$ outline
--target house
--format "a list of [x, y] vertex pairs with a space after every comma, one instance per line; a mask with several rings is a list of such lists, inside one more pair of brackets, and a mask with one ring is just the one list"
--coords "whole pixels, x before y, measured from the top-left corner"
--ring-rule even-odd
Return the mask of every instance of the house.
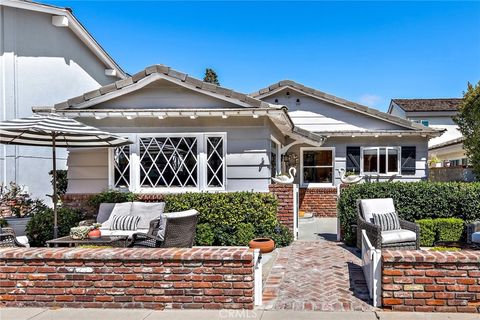
[[441, 135], [440, 131], [327, 94], [291, 81], [282, 81], [249, 95], [207, 83], [163, 65], [154, 65], [126, 78], [51, 106], [35, 107], [36, 112], [56, 112], [131, 139], [135, 144], [113, 150], [99, 149], [71, 150], [68, 159], [68, 193], [77, 194], [98, 192], [108, 188], [120, 188], [142, 193], [159, 193], [195, 191], [268, 191], [272, 177], [293, 167], [298, 170], [294, 180], [305, 190], [313, 190], [313, 194], [323, 194], [325, 190], [336, 195], [336, 188], [340, 183], [339, 168], [377, 177], [381, 180], [391, 179], [394, 175], [398, 181], [419, 181], [427, 176], [428, 139]]
[[[0, 5], [0, 96], [1, 105], [0, 116], [1, 121], [32, 115], [32, 105], [49, 105], [125, 78], [126, 74], [80, 23], [69, 9], [27, 1], [13, 0], [1, 0]], [[52, 166], [51, 155], [51, 148], [0, 146], [0, 183], [7, 185], [12, 181], [28, 187], [27, 191], [37, 197], [49, 200], [45, 195], [51, 188], [49, 172]], [[67, 151], [63, 149], [57, 152], [59, 168], [66, 168]]]
[[446, 130], [442, 136], [434, 138], [429, 141], [429, 159], [436, 158], [441, 161], [438, 166], [458, 166], [467, 165], [467, 158], [463, 146], [463, 137], [461, 133], [458, 129], [458, 125], [453, 121], [453, 117], [457, 114], [462, 103], [463, 99], [459, 98], [447, 98], [443, 99], [392, 99], [387, 113], [397, 116], [422, 124], [427, 127]]

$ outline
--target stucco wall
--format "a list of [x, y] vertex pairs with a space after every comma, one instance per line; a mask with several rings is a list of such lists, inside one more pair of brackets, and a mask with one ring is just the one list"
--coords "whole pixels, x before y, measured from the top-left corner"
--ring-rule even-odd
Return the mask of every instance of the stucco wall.
[[[0, 100], [5, 102], [0, 109], [0, 119], [3, 120], [32, 115], [32, 106], [45, 106], [59, 102], [117, 80], [116, 78], [104, 76], [105, 67], [100, 61], [69, 28], [53, 27], [50, 14], [42, 13], [9, 7], [0, 6]], [[15, 181], [20, 184], [27, 185], [34, 196], [49, 200], [44, 194], [51, 193], [50, 177], [48, 175], [52, 165], [50, 148], [0, 146], [0, 181], [4, 183]], [[58, 168], [65, 168], [67, 154], [65, 149], [58, 149]]]
[[[255, 119], [248, 117], [231, 117], [227, 119], [207, 118], [199, 118], [194, 120], [187, 118], [181, 118], [160, 120], [156, 118], [138, 118], [130, 120], [120, 118], [99, 120], [91, 119], [80, 119], [81, 121], [119, 134], [138, 133], [180, 133], [225, 132], [227, 136], [227, 153], [226, 157], [227, 169], [227, 178], [226, 191], [268, 191], [268, 186], [270, 182], [270, 147], [271, 131], [269, 120], [262, 118]], [[79, 149], [71, 152], [68, 160], [69, 172], [69, 177], [68, 193], [92, 193], [101, 191], [108, 187], [108, 168], [107, 151], [103, 149], [89, 150]]]

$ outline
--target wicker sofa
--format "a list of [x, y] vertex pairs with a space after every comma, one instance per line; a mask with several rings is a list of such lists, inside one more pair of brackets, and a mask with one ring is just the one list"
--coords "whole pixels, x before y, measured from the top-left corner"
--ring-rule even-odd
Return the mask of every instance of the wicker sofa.
[[419, 226], [414, 223], [399, 219], [401, 229], [397, 230], [382, 231], [381, 227], [373, 223], [373, 213], [381, 214], [383, 213], [396, 212], [393, 199], [389, 198], [384, 199], [366, 199], [357, 201], [357, 247], [361, 249], [361, 236], [362, 230], [365, 230], [368, 237], [373, 246], [378, 249], [419, 249], [420, 243], [420, 235]]

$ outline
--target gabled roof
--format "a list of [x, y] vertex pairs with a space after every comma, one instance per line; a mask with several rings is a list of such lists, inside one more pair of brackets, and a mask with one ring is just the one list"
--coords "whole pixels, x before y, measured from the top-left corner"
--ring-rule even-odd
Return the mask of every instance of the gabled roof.
[[63, 8], [31, 1], [19, 0], [0, 0], [0, 5], [5, 6], [34, 11], [60, 16], [65, 16], [68, 20], [68, 27], [107, 67], [116, 71], [116, 77], [123, 79], [128, 76], [122, 69], [85, 28], [75, 16], [70, 8]]
[[[432, 112], [439, 111], [458, 111], [463, 101], [463, 98], [436, 98], [434, 99], [392, 99], [391, 103], [392, 102], [405, 111], [410, 112]], [[390, 113], [391, 106], [389, 110]]]
[[284, 106], [274, 105], [270, 104], [244, 94], [209, 83], [203, 81], [189, 76], [188, 74], [177, 71], [165, 65], [152, 65], [139, 72], [134, 75], [107, 85], [60, 103], [55, 104], [54, 108], [58, 110], [65, 109], [79, 109], [86, 108], [140, 89], [151, 83], [160, 79], [164, 79], [178, 84], [189, 89], [207, 94], [244, 107], [255, 108], [275, 108], [279, 109]]
[[414, 123], [412, 121], [391, 115], [387, 113], [350, 101], [340, 98], [301, 84], [291, 80], [283, 80], [250, 94], [251, 96], [260, 99], [267, 97], [286, 88], [290, 88], [299, 92], [327, 102], [377, 118], [412, 130], [425, 132], [426, 133], [433, 133], [438, 131], [434, 129], [422, 125]]

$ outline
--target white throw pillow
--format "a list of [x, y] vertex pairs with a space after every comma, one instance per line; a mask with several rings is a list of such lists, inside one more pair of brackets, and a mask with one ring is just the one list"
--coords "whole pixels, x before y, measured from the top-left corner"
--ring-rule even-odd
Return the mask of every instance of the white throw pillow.
[[108, 220], [102, 223], [101, 229], [110, 229], [113, 221], [113, 217], [116, 216], [126, 216], [130, 215], [131, 212], [132, 202], [126, 202], [122, 203], [116, 203], [114, 207]]
[[138, 225], [138, 229], [149, 229], [150, 223], [152, 220], [159, 219], [162, 214], [163, 214], [165, 206], [165, 202], [156, 202], [152, 203], [144, 202], [133, 202], [131, 209], [131, 215], [140, 217], [140, 221]]

